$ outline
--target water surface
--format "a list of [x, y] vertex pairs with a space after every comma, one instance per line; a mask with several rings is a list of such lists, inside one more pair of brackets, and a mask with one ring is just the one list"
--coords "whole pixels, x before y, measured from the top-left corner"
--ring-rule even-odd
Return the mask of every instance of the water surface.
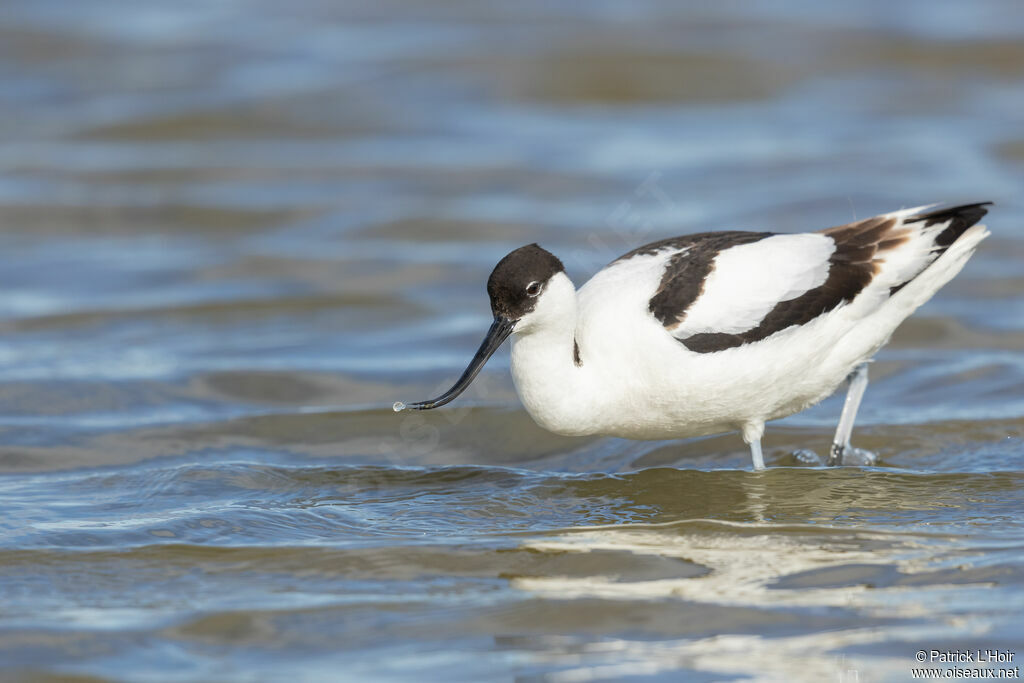
[[[1024, 202], [1024, 14], [1010, 0], [938, 5], [917, 0], [839, 7], [772, 1], [686, 11], [673, 3], [325, 2], [141, 3], [11, 0], [0, 34], [0, 677], [27, 680], [666, 680], [907, 680], [919, 649], [1024, 649]], [[738, 435], [654, 443], [556, 437], [535, 426], [514, 397], [506, 353], [498, 353], [467, 395], [441, 412], [395, 415], [391, 403], [431, 397], [458, 376], [491, 321], [483, 285], [493, 264], [511, 249], [536, 240], [562, 257], [577, 284], [618, 255], [654, 238], [711, 229], [804, 231], [930, 201], [996, 201], [987, 222], [993, 233], [962, 274], [898, 331], [875, 365], [854, 442], [881, 454], [878, 468], [825, 470], [795, 466], [793, 448], [827, 449], [842, 397], [770, 426], [764, 443], [771, 471], [754, 475]]]

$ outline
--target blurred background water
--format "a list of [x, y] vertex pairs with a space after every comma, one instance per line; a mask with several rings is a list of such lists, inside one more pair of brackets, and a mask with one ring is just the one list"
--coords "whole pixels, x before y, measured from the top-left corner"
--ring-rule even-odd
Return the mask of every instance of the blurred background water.
[[[1024, 636], [1024, 200], [1024, 10], [1016, 0], [750, 3], [421, 1], [173, 2], [5, 0], [0, 39], [0, 678], [30, 680], [621, 680], [907, 680], [917, 649], [1020, 649]], [[708, 229], [811, 230], [928, 202], [993, 200], [990, 237], [962, 274], [899, 330], [876, 364], [854, 443], [881, 453], [879, 468], [827, 470], [788, 467], [794, 447], [827, 448], [840, 398], [768, 427], [767, 459], [778, 468], [755, 476], [736, 434], [672, 444], [555, 437], [536, 427], [517, 402], [501, 352], [461, 402], [433, 414], [395, 415], [392, 401], [427, 398], [458, 375], [490, 322], [483, 282], [505, 252], [535, 240], [562, 257], [577, 284], [614, 257], [649, 240]]]

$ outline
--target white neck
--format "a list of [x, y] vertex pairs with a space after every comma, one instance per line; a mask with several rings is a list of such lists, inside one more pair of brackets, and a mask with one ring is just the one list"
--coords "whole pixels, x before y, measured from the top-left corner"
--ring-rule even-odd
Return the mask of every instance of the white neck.
[[575, 289], [568, 277], [560, 273], [552, 278], [538, 302], [535, 310], [521, 321], [512, 339], [511, 366], [513, 379], [521, 401], [535, 421], [544, 428], [559, 434], [576, 435], [589, 433], [587, 420], [581, 419], [587, 412], [589, 393], [586, 389], [590, 377], [585, 365], [577, 366], [574, 357], [577, 318]]

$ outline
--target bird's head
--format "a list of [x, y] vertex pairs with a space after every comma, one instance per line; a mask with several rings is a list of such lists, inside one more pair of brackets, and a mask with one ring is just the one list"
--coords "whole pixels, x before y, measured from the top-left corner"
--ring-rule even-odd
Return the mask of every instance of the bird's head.
[[575, 302], [575, 289], [566, 275], [562, 261], [535, 243], [513, 250], [497, 264], [488, 279], [487, 288], [494, 319], [480, 347], [464, 372], [449, 391], [435, 399], [405, 405], [398, 402], [394, 405], [396, 411], [408, 408], [419, 410], [432, 409], [446, 404], [465, 391], [490, 357], [511, 334], [529, 334], [549, 322], [566, 315], [566, 302]]

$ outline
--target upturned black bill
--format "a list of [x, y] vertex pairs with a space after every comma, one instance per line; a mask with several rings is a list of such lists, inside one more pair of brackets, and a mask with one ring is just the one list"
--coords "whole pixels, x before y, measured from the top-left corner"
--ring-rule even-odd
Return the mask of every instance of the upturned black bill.
[[516, 321], [511, 320], [497, 315], [494, 320], [477, 352], [462, 375], [448, 391], [435, 399], [416, 403], [408, 404], [406, 408], [418, 410], [426, 410], [443, 406], [456, 398], [469, 386], [491, 356], [511, 334]]

